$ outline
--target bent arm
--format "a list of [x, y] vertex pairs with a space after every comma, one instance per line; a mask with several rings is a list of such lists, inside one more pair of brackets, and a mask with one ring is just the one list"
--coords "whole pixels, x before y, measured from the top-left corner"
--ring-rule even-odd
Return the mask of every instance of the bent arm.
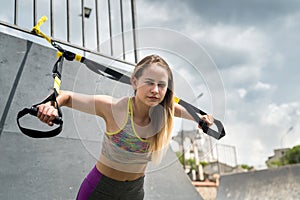
[[188, 112], [185, 108], [177, 103], [174, 104], [175, 110], [174, 116], [177, 117], [190, 120], [194, 120], [193, 118]]
[[[188, 112], [184, 107], [176, 103], [175, 104], [174, 106], [175, 108], [174, 116], [177, 117], [189, 120], [195, 121], [194, 119]], [[214, 120], [212, 116], [213, 115], [202, 115], [198, 113], [197, 113], [201, 119], [205, 121], [209, 127], [210, 126], [212, 125]]]

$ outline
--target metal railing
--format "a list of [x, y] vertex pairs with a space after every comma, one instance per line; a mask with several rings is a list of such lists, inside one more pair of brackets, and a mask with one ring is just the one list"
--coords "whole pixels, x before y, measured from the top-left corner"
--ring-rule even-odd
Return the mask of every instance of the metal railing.
[[[50, 14], [49, 24], [50, 22], [49, 34], [55, 41], [83, 51], [93, 53], [116, 60], [116, 57], [121, 55], [115, 55], [114, 50], [115, 45], [114, 42], [114, 35], [121, 35], [121, 43], [116, 47], [122, 50], [122, 61], [126, 61], [126, 44], [132, 47], [131, 54], [134, 58], [134, 62], [136, 63], [138, 59], [136, 36], [136, 5], [135, 0], [71, 0], [59, 1], [49, 0], [48, 5], [42, 5], [47, 9]], [[13, 14], [13, 20], [11, 21], [0, 19], [0, 25], [4, 26], [28, 33], [32, 31], [21, 25], [20, 14], [24, 15], [25, 9], [20, 9], [21, 4], [24, 4], [24, 1], [14, 0], [13, 11], [9, 12]], [[37, 14], [41, 12], [38, 6], [41, 1], [33, 0], [32, 2], [26, 1], [32, 9], [32, 13], [28, 13], [26, 14], [32, 16], [32, 27], [36, 24], [38, 20], [43, 14], [40, 16]], [[81, 34], [81, 45], [71, 40], [71, 25], [78, 27], [78, 23], [74, 22], [79, 15], [81, 18], [81, 31], [76, 31], [76, 35]], [[105, 29], [109, 29], [109, 34], [107, 40], [109, 40], [110, 52], [106, 53], [102, 52], [101, 47], [100, 34], [104, 35]], [[96, 48], [90, 48], [87, 44], [86, 32], [90, 33], [94, 32], [96, 37], [88, 40], [96, 43]], [[128, 31], [132, 32], [131, 45], [128, 40], [125, 43], [124, 31], [125, 33], [125, 21], [127, 26], [131, 25]], [[65, 21], [65, 27], [60, 26], [61, 32], [66, 32], [64, 37], [56, 35], [55, 24], [61, 23]], [[93, 17], [92, 22], [93, 26], [86, 31], [86, 21], [89, 17]], [[75, 5], [80, 8], [80, 13], [76, 13], [74, 9]], [[128, 5], [126, 11], [130, 10], [126, 15], [124, 11], [124, 4]], [[116, 27], [121, 31], [113, 33], [113, 28], [117, 29]], [[65, 5], [59, 7], [54, 3], [58, 4], [58, 2]], [[89, 13], [85, 12], [94, 10], [93, 16]], [[65, 19], [60, 16], [65, 14]], [[100, 10], [102, 14], [102, 19], [100, 16]], [[103, 13], [108, 15], [103, 17]], [[111, 14], [115, 14], [114, 18]], [[118, 15], [118, 20], [117, 17], [116, 12]]]

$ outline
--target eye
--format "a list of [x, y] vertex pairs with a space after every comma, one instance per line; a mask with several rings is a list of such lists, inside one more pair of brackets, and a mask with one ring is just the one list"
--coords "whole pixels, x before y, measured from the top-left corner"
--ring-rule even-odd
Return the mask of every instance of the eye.
[[165, 83], [162, 83], [158, 84], [158, 87], [163, 88], [167, 87], [166, 86], [166, 84]]

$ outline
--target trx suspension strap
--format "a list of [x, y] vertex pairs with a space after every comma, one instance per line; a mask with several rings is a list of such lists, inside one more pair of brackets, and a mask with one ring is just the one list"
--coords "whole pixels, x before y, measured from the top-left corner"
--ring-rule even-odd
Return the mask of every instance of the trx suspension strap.
[[[17, 124], [20, 130], [26, 135], [33, 138], [46, 138], [53, 137], [59, 134], [62, 130], [63, 124], [62, 117], [62, 113], [60, 107], [59, 107], [56, 99], [59, 93], [60, 89], [61, 78], [62, 72], [62, 68], [63, 64], [64, 56], [59, 55], [59, 57], [52, 70], [54, 80], [53, 93], [40, 103], [32, 105], [30, 108], [25, 108], [17, 113]], [[48, 131], [42, 131], [26, 128], [22, 126], [21, 127], [20, 120], [21, 118], [28, 114], [35, 116], [37, 116], [38, 110], [37, 106], [47, 102], [49, 102], [54, 103], [57, 107], [58, 112], [58, 116], [52, 121], [54, 122], [52, 123], [60, 125], [58, 127], [52, 130]], [[47, 17], [42, 17], [32, 31], [37, 34], [42, 35], [48, 42], [52, 43], [51, 39], [41, 32], [39, 26], [47, 20]]]
[[[131, 85], [130, 84], [130, 77], [113, 69], [109, 68], [109, 67], [91, 60], [69, 51], [67, 51], [62, 48], [44, 34], [38, 29], [35, 33], [43, 37], [54, 47], [58, 50], [61, 56], [60, 58], [65, 58], [70, 61], [76, 60], [86, 65], [87, 68], [100, 75], [116, 81]], [[214, 119], [214, 123], [216, 126], [218, 130], [217, 131], [210, 128], [207, 125], [198, 115], [198, 113], [202, 115], [206, 115], [206, 113], [185, 101], [175, 96], [174, 101], [174, 102], [179, 104], [185, 108], [196, 121], [202, 128], [203, 132], [217, 139], [219, 139], [225, 136], [225, 130], [220, 120]], [[46, 18], [47, 17], [42, 17], [44, 18], [44, 22]]]

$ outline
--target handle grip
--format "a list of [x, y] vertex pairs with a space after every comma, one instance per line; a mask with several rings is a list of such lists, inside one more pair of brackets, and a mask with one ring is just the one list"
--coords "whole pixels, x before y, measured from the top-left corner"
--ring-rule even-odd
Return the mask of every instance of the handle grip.
[[[37, 116], [38, 110], [38, 108], [36, 107], [31, 107], [29, 111], [29, 114], [35, 116]], [[59, 125], [63, 123], [63, 121], [61, 117], [57, 116], [56, 116], [54, 120], [52, 122], [55, 124]]]
[[57, 107], [58, 113], [58, 117], [56, 117], [53, 121], [53, 123], [60, 125], [59, 126], [52, 130], [48, 131], [41, 131], [33, 129], [23, 127], [20, 123], [20, 119], [26, 115], [28, 114], [32, 115], [37, 116], [38, 110], [37, 106], [44, 103], [51, 101], [55, 101], [57, 105], [57, 103], [56, 98], [58, 94], [57, 93], [55, 89], [54, 88], [54, 92], [44, 100], [41, 103], [31, 106], [31, 108], [25, 108], [17, 113], [17, 124], [22, 133], [23, 133], [28, 136], [34, 138], [48, 138], [56, 136], [62, 131], [63, 125], [62, 114], [60, 108], [61, 107]]

